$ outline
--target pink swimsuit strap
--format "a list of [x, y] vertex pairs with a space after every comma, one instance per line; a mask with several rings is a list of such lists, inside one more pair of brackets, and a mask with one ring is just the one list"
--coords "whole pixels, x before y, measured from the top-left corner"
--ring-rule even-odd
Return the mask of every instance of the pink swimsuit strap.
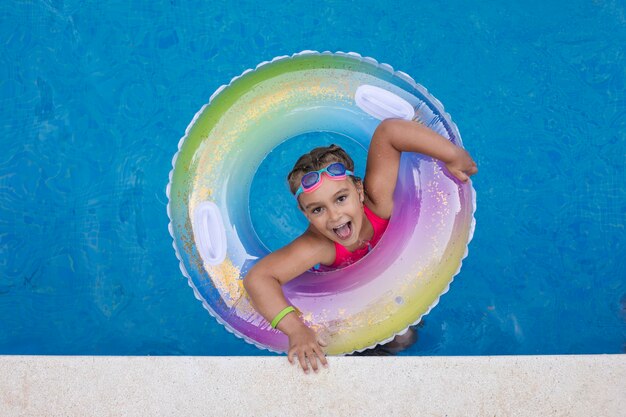
[[342, 245], [336, 242], [335, 243], [336, 256], [335, 260], [331, 266], [332, 268], [336, 268], [356, 262], [367, 254], [379, 241], [387, 227], [389, 220], [380, 218], [365, 205], [364, 206], [364, 211], [367, 218], [373, 226], [374, 232], [373, 236], [369, 243], [369, 245], [353, 252], [351, 252]]

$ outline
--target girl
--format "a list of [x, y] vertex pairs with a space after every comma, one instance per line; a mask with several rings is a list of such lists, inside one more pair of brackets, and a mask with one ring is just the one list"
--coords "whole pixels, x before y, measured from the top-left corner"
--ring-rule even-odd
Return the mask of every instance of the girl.
[[354, 176], [353, 160], [342, 149], [334, 145], [315, 149], [299, 158], [288, 177], [289, 185], [298, 206], [310, 223], [306, 231], [291, 243], [260, 260], [248, 273], [243, 284], [255, 307], [261, 315], [289, 337], [288, 361], [293, 364], [296, 356], [304, 371], [308, 373], [307, 358], [314, 371], [318, 371], [317, 359], [326, 367], [327, 361], [321, 347], [327, 344], [303, 323], [287, 302], [281, 289], [282, 285], [319, 264], [334, 268], [340, 267], [360, 259], [378, 242], [386, 227], [393, 210], [393, 196], [398, 174], [401, 152], [417, 152], [441, 160], [452, 175], [465, 183], [477, 170], [476, 164], [467, 152], [426, 127], [415, 122], [397, 119], [387, 119], [380, 124], [374, 133], [368, 152], [366, 171], [363, 181]]

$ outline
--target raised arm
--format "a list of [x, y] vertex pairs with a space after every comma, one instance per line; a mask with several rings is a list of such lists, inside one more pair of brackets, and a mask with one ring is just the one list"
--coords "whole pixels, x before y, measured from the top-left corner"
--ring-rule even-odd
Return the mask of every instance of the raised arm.
[[393, 208], [393, 193], [396, 185], [401, 153], [406, 152], [415, 152], [430, 156], [440, 160], [445, 163], [449, 171], [461, 181], [467, 181], [469, 177], [477, 172], [476, 165], [467, 152], [425, 126], [415, 122], [397, 119], [387, 119], [380, 124], [374, 133], [368, 153], [366, 173], [364, 180], [364, 188], [376, 214], [384, 218], [390, 218]]

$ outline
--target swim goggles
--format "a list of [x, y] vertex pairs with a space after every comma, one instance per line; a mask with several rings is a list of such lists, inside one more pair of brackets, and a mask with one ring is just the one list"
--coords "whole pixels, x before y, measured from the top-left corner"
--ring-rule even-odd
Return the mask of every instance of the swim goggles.
[[337, 162], [331, 164], [325, 168], [315, 171], [309, 172], [302, 177], [301, 181], [301, 185], [295, 193], [296, 200], [300, 194], [304, 192], [312, 192], [321, 186], [322, 173], [326, 173], [330, 180], [340, 180], [345, 179], [347, 175], [354, 175], [352, 171], [346, 169], [346, 167], [341, 162]]

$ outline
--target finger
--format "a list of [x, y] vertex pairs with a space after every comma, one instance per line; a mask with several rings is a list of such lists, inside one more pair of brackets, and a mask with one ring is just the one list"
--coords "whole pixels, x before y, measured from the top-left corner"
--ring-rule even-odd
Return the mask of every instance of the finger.
[[319, 369], [316, 358], [316, 353], [313, 347], [311, 350], [307, 352], [307, 356], [311, 365], [311, 366], [313, 369], [313, 371], [317, 373]]
[[458, 179], [465, 183], [466, 182], [470, 179], [469, 178], [465, 173], [461, 172], [458, 172], [455, 174]]
[[325, 355], [323, 351], [318, 347], [315, 348], [315, 353], [316, 353], [320, 361], [324, 367], [328, 367], [328, 363]]
[[328, 344], [329, 343], [320, 336], [318, 336], [317, 339], [317, 343], [321, 346], [326, 347]]
[[298, 355], [299, 361], [302, 368], [305, 373], [308, 373], [309, 371], [306, 361], [306, 360], [304, 352], [299, 352]]
[[[326, 362], [326, 358], [321, 348], [317, 344], [311, 347], [311, 352], [308, 357], [312, 367], [315, 372], [318, 372], [321, 365], [327, 366], [328, 365], [323, 363]], [[320, 361], [318, 366], [317, 361]]]
[[295, 352], [293, 351], [289, 351], [288, 354], [288, 360], [293, 366], [294, 364], [295, 363], [293, 357], [292, 359], [292, 354], [293, 356]]

